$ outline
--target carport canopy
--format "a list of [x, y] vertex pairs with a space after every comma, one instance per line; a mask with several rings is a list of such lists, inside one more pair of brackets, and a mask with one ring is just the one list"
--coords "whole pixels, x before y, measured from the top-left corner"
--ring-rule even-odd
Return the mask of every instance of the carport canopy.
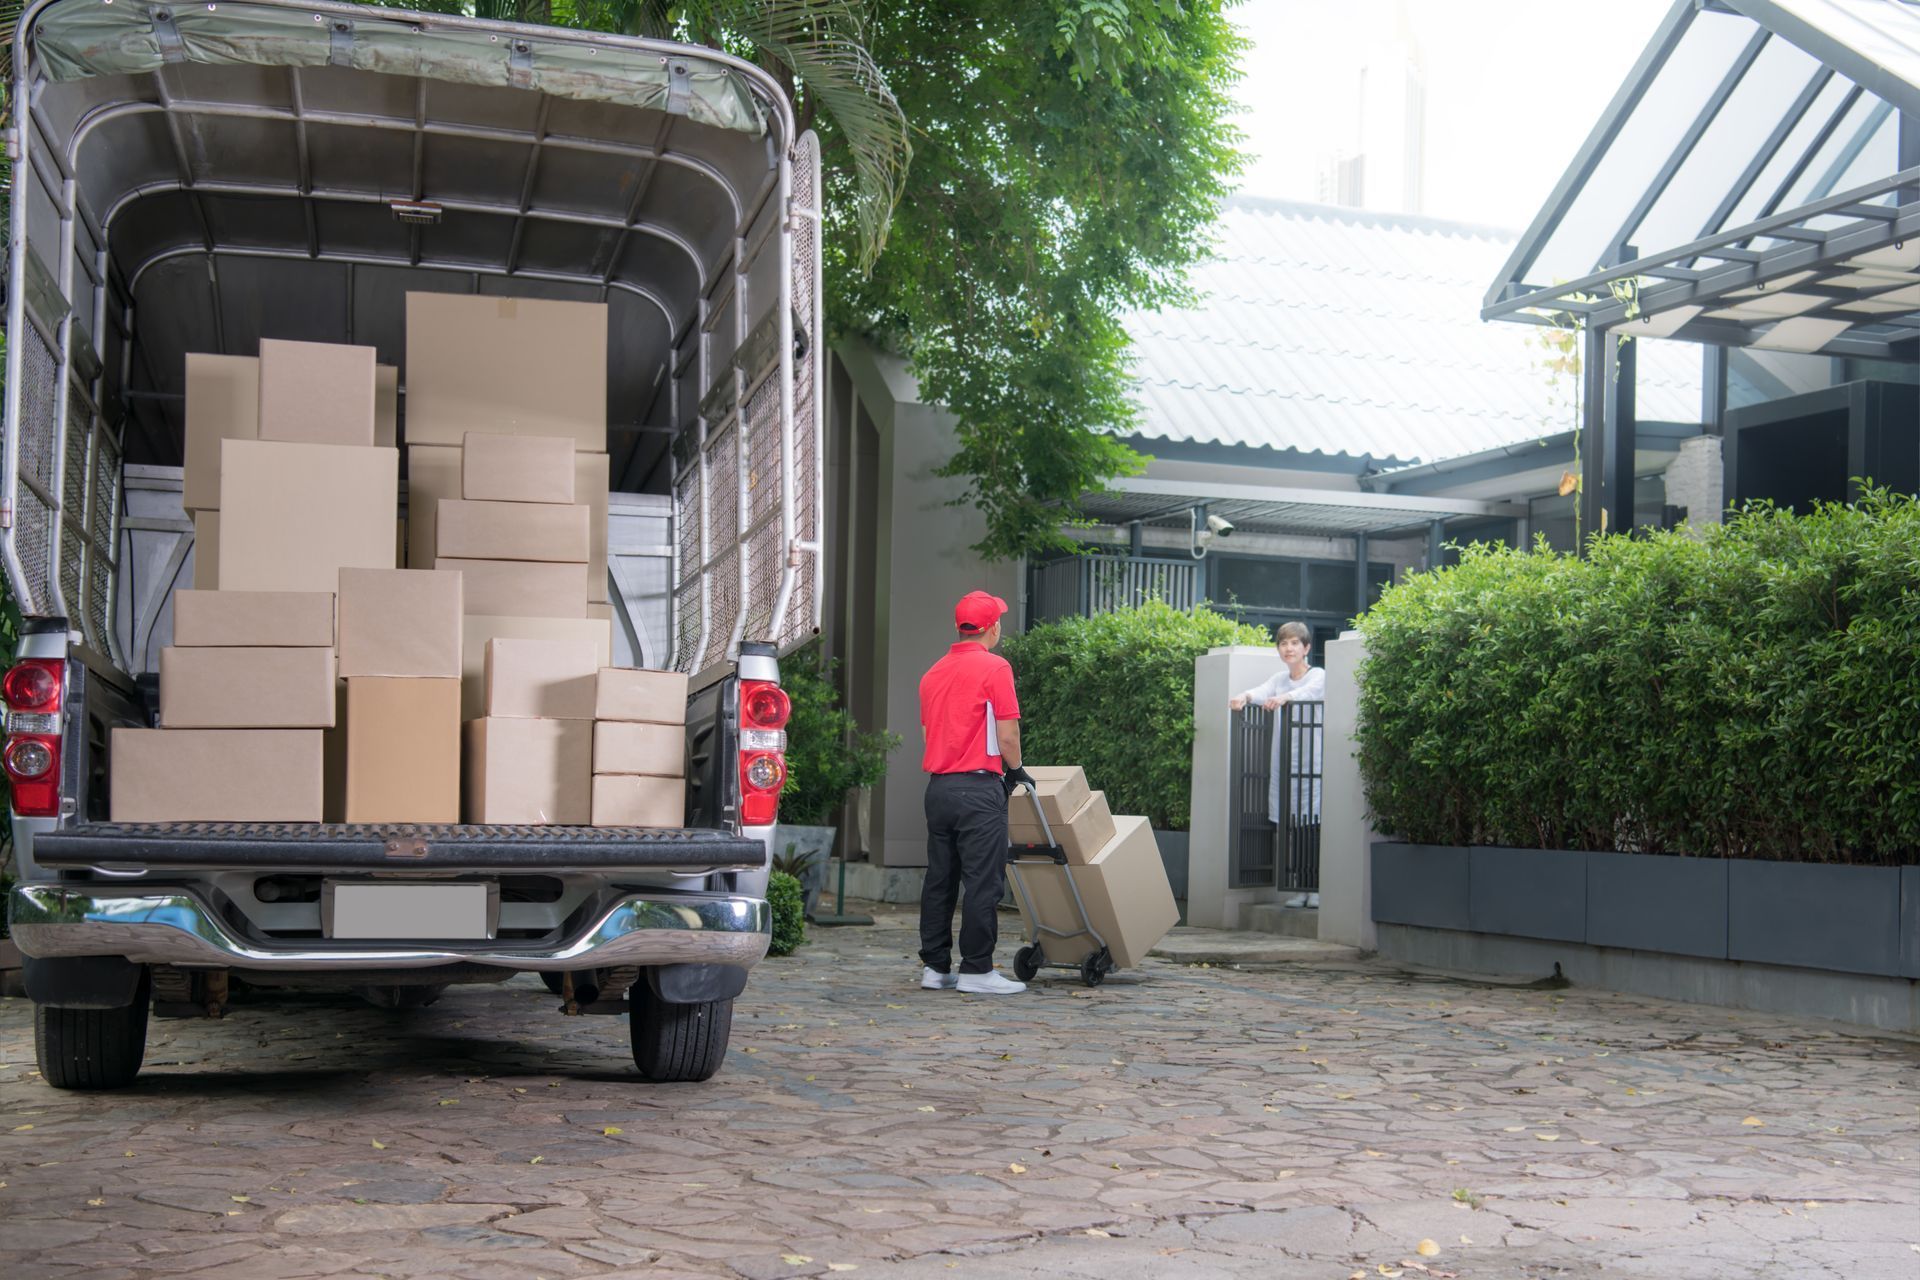
[[1102, 523], [1187, 527], [1196, 508], [1229, 521], [1237, 531], [1329, 537], [1422, 533], [1438, 523], [1456, 519], [1521, 518], [1527, 514], [1526, 504], [1325, 489], [1166, 480], [1144, 477], [1117, 479], [1108, 491], [1087, 496], [1080, 505], [1087, 516]]

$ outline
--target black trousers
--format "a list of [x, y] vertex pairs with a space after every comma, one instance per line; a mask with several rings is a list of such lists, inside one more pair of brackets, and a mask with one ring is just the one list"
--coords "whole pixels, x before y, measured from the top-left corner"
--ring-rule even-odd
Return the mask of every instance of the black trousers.
[[957, 897], [963, 884], [960, 973], [978, 974], [991, 972], [998, 931], [997, 909], [1003, 894], [1009, 837], [1007, 795], [998, 775], [963, 773], [931, 776], [924, 801], [928, 832], [928, 864], [921, 905], [921, 958], [926, 966], [943, 974], [950, 970], [953, 941], [952, 922]]

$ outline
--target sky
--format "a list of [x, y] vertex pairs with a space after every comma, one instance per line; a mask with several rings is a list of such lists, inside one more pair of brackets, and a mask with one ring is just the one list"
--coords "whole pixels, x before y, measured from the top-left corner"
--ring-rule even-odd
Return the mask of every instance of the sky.
[[1310, 201], [1317, 199], [1321, 156], [1342, 145], [1353, 125], [1359, 68], [1369, 47], [1404, 27], [1417, 43], [1426, 73], [1425, 214], [1519, 230], [1530, 222], [1653, 34], [1672, 0], [1265, 0], [1242, 0], [1228, 13], [1254, 46], [1244, 56], [1245, 75], [1236, 94], [1247, 109], [1236, 119], [1252, 161], [1239, 186], [1244, 194]]

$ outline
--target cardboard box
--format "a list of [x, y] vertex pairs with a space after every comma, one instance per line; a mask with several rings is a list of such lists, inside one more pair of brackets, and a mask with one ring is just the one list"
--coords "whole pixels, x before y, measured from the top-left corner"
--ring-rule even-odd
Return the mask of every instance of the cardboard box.
[[463, 624], [462, 720], [472, 720], [485, 716], [485, 655], [489, 641], [496, 638], [560, 639], [585, 641], [594, 645], [598, 666], [606, 666], [611, 662], [612, 642], [610, 625], [602, 620], [473, 615], [469, 613]]
[[111, 821], [116, 822], [321, 822], [323, 799], [323, 734], [317, 730], [161, 730], [118, 727], [111, 732]]
[[218, 510], [203, 510], [192, 513], [195, 532], [193, 553], [194, 557], [193, 590], [216, 591], [219, 586], [219, 540], [220, 514]]
[[339, 656], [341, 677], [402, 677], [459, 679], [463, 672], [463, 575], [451, 571], [347, 568], [339, 573]]
[[[1029, 764], [1025, 767], [1034, 780], [1040, 804], [1050, 823], [1060, 824], [1066, 822], [1082, 808], [1091, 793], [1083, 770], [1078, 766], [1042, 766]], [[1010, 800], [1010, 813], [1013, 805], [1026, 803], [1023, 790]]]
[[355, 823], [457, 823], [460, 819], [461, 751], [460, 691], [458, 678], [394, 678], [361, 676], [347, 678], [347, 735], [345, 821]]
[[497, 637], [487, 642], [484, 662], [485, 716], [592, 720], [594, 712], [594, 682], [599, 659], [596, 644], [586, 639], [548, 639]]
[[176, 591], [173, 598], [174, 612], [173, 644], [182, 647], [329, 647], [335, 643], [335, 607], [332, 593], [308, 592], [249, 592], [192, 589]]
[[335, 724], [335, 657], [333, 648], [184, 648], [167, 646], [160, 651], [160, 725], [165, 728], [328, 728]]
[[593, 772], [597, 775], [637, 775], [684, 777], [686, 758], [686, 731], [684, 726], [600, 720], [594, 727]]
[[223, 443], [219, 582], [222, 590], [336, 591], [341, 568], [394, 568], [398, 454], [393, 449], [230, 439]]
[[465, 785], [463, 809], [467, 823], [587, 825], [591, 818], [591, 784], [592, 724], [588, 720], [481, 718], [465, 724]]
[[688, 678], [684, 673], [638, 669], [603, 667], [597, 674], [593, 716], [598, 720], [644, 722], [662, 724], [685, 725]]
[[259, 408], [260, 440], [370, 447], [375, 446], [376, 352], [371, 347], [262, 339], [260, 343]]
[[586, 620], [586, 565], [578, 563], [468, 559], [436, 557], [434, 565], [441, 570], [457, 570], [464, 576], [464, 606], [468, 614], [576, 619]]
[[[1072, 864], [1088, 864], [1111, 840], [1117, 831], [1104, 792], [1094, 791], [1076, 813], [1065, 822], [1048, 821], [1054, 838]], [[1037, 817], [1035, 802], [1023, 791], [1018, 791], [1009, 800], [1009, 841], [1015, 845], [1046, 845], [1046, 836]]]
[[685, 781], [679, 777], [622, 776], [595, 776], [592, 781], [592, 825], [599, 827], [629, 826], [663, 828], [679, 828], [685, 825]]
[[471, 500], [563, 504], [575, 504], [575, 470], [573, 441], [561, 437], [525, 436], [469, 431], [464, 436], [460, 498]]
[[1071, 874], [1086, 910], [1087, 921], [1106, 943], [1116, 966], [1134, 968], [1178, 921], [1178, 913], [1154, 834], [1143, 816], [1117, 816], [1115, 837], [1086, 864], [1064, 867], [1048, 862], [1023, 862], [1008, 871], [1018, 904], [1029, 923], [1036, 921], [1068, 933], [1065, 938], [1042, 934], [1040, 945], [1050, 962], [1077, 964], [1097, 948], [1093, 938], [1085, 932], [1066, 877]]
[[257, 358], [189, 353], [186, 357], [183, 504], [189, 513], [220, 508], [221, 444], [226, 439], [258, 439], [259, 431], [260, 372]]
[[469, 430], [570, 438], [580, 451], [603, 452], [606, 448], [608, 365], [608, 313], [605, 304], [418, 292], [406, 294], [407, 433], [410, 443], [460, 444]]
[[575, 459], [575, 502], [590, 507], [590, 550], [588, 563], [589, 601], [610, 602], [608, 564], [610, 520], [608, 502], [610, 461], [606, 453], [577, 453]]
[[396, 447], [398, 443], [399, 371], [396, 366], [376, 365], [374, 443], [377, 447]]
[[323, 791], [323, 821], [333, 823], [346, 822], [347, 727], [348, 723], [347, 687], [345, 680], [335, 679], [336, 718], [334, 726], [323, 731], [324, 786]]
[[587, 506], [524, 502], [473, 501], [442, 498], [437, 505], [435, 547], [436, 562], [441, 558], [587, 563], [590, 549], [590, 510]]
[[[462, 450], [459, 446], [410, 445], [408, 449], [408, 567], [426, 568], [434, 565], [437, 503], [442, 498], [462, 497]], [[609, 601], [607, 562], [609, 530], [608, 495], [609, 458], [605, 453], [575, 453], [574, 458], [574, 502], [590, 507], [590, 541], [588, 565], [589, 601]]]
[[613, 617], [613, 607], [610, 602], [604, 602], [589, 600], [587, 607], [587, 617], [593, 619], [611, 621]]

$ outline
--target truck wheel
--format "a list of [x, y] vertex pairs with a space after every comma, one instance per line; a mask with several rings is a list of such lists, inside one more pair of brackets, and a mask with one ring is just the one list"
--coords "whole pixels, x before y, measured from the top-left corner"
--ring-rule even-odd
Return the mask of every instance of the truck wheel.
[[631, 1045], [636, 1066], [643, 1077], [657, 1082], [700, 1082], [711, 1078], [720, 1068], [729, 1043], [733, 1000], [672, 1005], [657, 998], [644, 978], [629, 991]]
[[36, 1057], [43, 1080], [54, 1088], [78, 1090], [122, 1089], [132, 1083], [143, 1062], [149, 1012], [149, 977], [143, 969], [132, 1004], [102, 1009], [66, 1008], [35, 1004]]

